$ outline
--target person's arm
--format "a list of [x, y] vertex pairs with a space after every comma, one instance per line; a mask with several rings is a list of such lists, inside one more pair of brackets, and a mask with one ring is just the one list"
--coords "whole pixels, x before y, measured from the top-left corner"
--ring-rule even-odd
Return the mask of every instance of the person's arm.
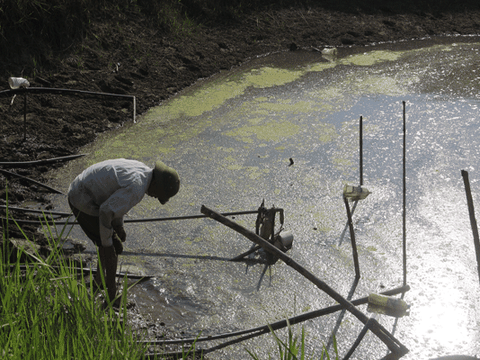
[[122, 242], [125, 242], [126, 240], [126, 233], [124, 229], [123, 221], [123, 217], [119, 218], [114, 218], [112, 221], [112, 225], [113, 229], [119, 237]]
[[118, 190], [113, 194], [101, 205], [99, 210], [100, 230], [100, 235], [102, 242], [102, 246], [108, 247], [113, 245], [112, 237], [114, 229], [122, 241], [125, 241], [126, 237], [126, 233], [123, 229], [123, 216], [134, 206], [139, 202], [140, 202], [144, 195], [138, 185], [132, 184], [132, 185]]

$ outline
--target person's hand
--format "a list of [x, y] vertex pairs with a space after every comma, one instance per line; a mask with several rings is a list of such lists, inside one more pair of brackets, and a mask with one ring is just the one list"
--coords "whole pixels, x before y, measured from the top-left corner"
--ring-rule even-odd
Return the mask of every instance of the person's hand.
[[119, 255], [123, 253], [123, 246], [121, 241], [120, 241], [118, 236], [113, 236], [112, 238], [113, 246], [115, 250], [116, 255]]
[[116, 227], [118, 228], [114, 228], [114, 230], [120, 239], [122, 243], [126, 241], [126, 233], [123, 227]]

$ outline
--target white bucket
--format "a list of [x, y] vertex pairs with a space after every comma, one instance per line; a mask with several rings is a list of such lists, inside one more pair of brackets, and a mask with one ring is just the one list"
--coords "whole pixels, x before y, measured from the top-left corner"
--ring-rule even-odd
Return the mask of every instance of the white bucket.
[[337, 48], [325, 48], [320, 52], [324, 55], [331, 56], [337, 56], [338, 52]]
[[17, 89], [21, 87], [29, 87], [30, 85], [29, 81], [23, 78], [19, 77], [9, 77], [8, 82], [11, 89]]

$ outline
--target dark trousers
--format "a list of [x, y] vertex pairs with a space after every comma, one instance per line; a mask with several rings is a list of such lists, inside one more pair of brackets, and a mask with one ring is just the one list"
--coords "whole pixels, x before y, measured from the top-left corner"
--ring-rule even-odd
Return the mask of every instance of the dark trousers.
[[100, 236], [99, 223], [99, 217], [86, 214], [74, 207], [69, 200], [69, 205], [72, 211], [75, 216], [77, 221], [88, 238], [92, 240], [94, 244], [98, 246], [98, 247], [102, 247], [102, 244]]

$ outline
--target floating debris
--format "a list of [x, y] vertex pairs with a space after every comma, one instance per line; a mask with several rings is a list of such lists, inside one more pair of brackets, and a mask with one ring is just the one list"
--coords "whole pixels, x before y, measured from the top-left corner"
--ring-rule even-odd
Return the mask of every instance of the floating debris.
[[344, 197], [349, 198], [355, 201], [362, 200], [366, 198], [371, 192], [367, 190], [367, 189], [360, 186], [357, 187], [349, 185], [345, 185], [344, 188], [343, 193]]
[[373, 293], [368, 296], [368, 304], [367, 311], [386, 315], [394, 317], [402, 317], [409, 314], [410, 305], [409, 305], [402, 299], [401, 299]]

